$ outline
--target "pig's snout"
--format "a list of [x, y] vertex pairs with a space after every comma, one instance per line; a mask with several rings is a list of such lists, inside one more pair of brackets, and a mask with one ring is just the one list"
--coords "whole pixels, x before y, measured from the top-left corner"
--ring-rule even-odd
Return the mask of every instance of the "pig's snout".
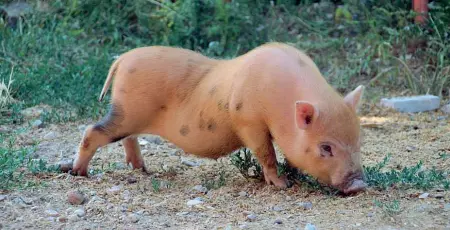
[[352, 181], [348, 187], [343, 189], [343, 191], [345, 194], [349, 194], [356, 193], [362, 191], [366, 189], [367, 185], [363, 180], [359, 179], [356, 179]]
[[366, 189], [368, 185], [367, 184], [364, 180], [364, 176], [362, 172], [357, 172], [355, 173], [350, 174], [345, 178], [344, 183], [343, 183], [338, 186], [343, 193], [348, 194], [357, 193]]

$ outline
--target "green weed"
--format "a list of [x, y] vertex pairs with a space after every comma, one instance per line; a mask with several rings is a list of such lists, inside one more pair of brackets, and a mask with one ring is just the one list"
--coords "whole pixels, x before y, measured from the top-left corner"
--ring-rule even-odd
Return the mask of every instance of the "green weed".
[[219, 172], [219, 176], [216, 178], [211, 179], [211, 178], [206, 177], [206, 176], [202, 178], [202, 186], [208, 189], [209, 190], [213, 189], [217, 189], [225, 185], [226, 183], [225, 171], [224, 170], [220, 170]]
[[391, 202], [387, 201], [385, 202], [377, 200], [375, 200], [374, 203], [377, 207], [381, 208], [381, 209], [385, 215], [391, 217], [399, 214], [402, 210], [400, 206], [400, 202], [398, 200], [394, 200]]

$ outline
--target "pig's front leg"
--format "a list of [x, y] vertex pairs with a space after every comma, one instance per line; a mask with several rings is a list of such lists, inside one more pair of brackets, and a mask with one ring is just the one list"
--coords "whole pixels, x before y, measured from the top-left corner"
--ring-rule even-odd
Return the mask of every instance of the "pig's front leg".
[[255, 150], [254, 153], [258, 160], [262, 166], [265, 180], [267, 184], [273, 184], [278, 187], [283, 189], [288, 187], [288, 185], [287, 178], [283, 175], [279, 177], [278, 178], [277, 167], [277, 161], [275, 151], [272, 143], [269, 141], [269, 142], [264, 144]]
[[265, 180], [268, 185], [272, 184], [278, 187], [283, 189], [288, 187], [288, 182], [286, 177], [282, 176], [278, 177], [277, 170], [277, 161], [275, 152], [270, 136], [269, 132], [263, 129], [254, 129], [254, 125], [253, 127], [242, 128], [239, 133], [244, 143], [244, 145], [251, 149], [259, 162], [262, 166]]

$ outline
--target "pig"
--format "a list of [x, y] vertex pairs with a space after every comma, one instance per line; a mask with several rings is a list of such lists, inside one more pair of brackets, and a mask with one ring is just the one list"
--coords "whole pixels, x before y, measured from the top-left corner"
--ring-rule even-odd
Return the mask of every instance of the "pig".
[[157, 135], [176, 145], [185, 152], [204, 158], [219, 159], [244, 146], [251, 150], [262, 167], [265, 183], [284, 189], [289, 185], [285, 175], [277, 176], [277, 161], [273, 143], [275, 142], [290, 165], [347, 194], [363, 191], [366, 187], [360, 157], [360, 125], [357, 111], [364, 89], [362, 84], [343, 97], [327, 82], [311, 58], [302, 51], [288, 44], [272, 42], [257, 47], [244, 54], [232, 59], [214, 59], [187, 49], [163, 46], [154, 46], [135, 48], [119, 56], [111, 66], [99, 98], [101, 102], [112, 83], [112, 90], [109, 113], [98, 122], [87, 127], [74, 162], [72, 174], [87, 176], [89, 162], [98, 148], [121, 140], [125, 150], [126, 162], [136, 169], [146, 170], [137, 139], [138, 135], [147, 134]]

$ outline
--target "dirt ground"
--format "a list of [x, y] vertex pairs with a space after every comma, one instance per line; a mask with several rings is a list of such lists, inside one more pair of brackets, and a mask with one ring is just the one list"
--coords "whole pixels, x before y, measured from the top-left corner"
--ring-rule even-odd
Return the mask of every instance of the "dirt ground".
[[[33, 177], [43, 185], [5, 194], [0, 200], [0, 229], [215, 229], [305, 229], [306, 224], [312, 224], [318, 229], [450, 229], [450, 192], [439, 189], [428, 190], [429, 196], [424, 199], [417, 197], [425, 191], [394, 189], [382, 192], [371, 189], [354, 196], [329, 196], [320, 191], [312, 192], [298, 185], [283, 191], [258, 181], [246, 180], [230, 162], [229, 158], [222, 158], [217, 161], [201, 159], [186, 155], [172, 144], [151, 136], [141, 143], [146, 166], [155, 174], [149, 175], [125, 167], [123, 147], [116, 143], [100, 149], [91, 162], [90, 169], [96, 169], [89, 178], [76, 177], [63, 173]], [[361, 119], [363, 126], [363, 138], [362, 157], [364, 165], [372, 165], [382, 160], [387, 154], [391, 154], [390, 167], [411, 166], [422, 160], [425, 168], [450, 169], [450, 158], [441, 158], [438, 153], [450, 154], [450, 118], [439, 112], [432, 112], [411, 115], [371, 108], [369, 113], [365, 112]], [[40, 141], [34, 156], [53, 163], [73, 157], [85, 125], [93, 122], [58, 124], [51, 124], [39, 129], [30, 129], [21, 135], [18, 141], [18, 145], [29, 145], [34, 141]], [[71, 205], [67, 200], [67, 191], [78, 190], [87, 198], [82, 205]], [[220, 182], [220, 174], [225, 178], [224, 186], [217, 186], [205, 192], [202, 188], [196, 189], [206, 181]], [[377, 206], [377, 202], [391, 204], [399, 200], [399, 208], [393, 211]], [[187, 202], [195, 199], [202, 200], [201, 204], [188, 206]]]

